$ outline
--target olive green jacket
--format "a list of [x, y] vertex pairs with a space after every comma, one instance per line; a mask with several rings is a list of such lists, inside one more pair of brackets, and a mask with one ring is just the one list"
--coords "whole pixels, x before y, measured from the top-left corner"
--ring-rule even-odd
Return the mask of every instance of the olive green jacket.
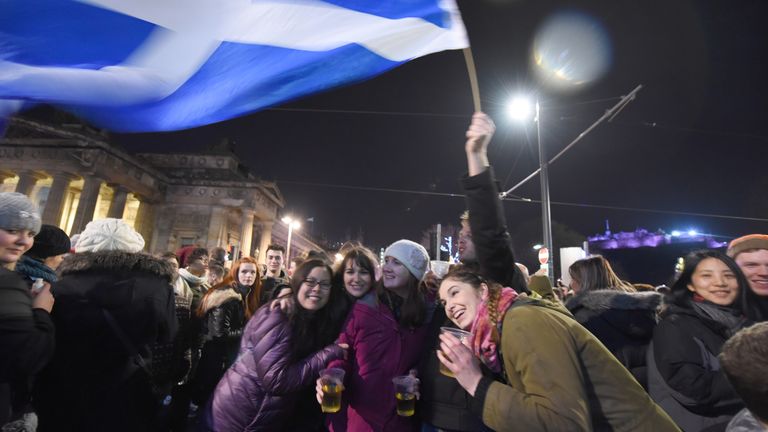
[[478, 414], [481, 406], [483, 423], [497, 431], [642, 431], [657, 432], [680, 431], [667, 414], [655, 404], [642, 387], [608, 350], [590, 333], [573, 319], [569, 312], [561, 305], [546, 301], [521, 298], [521, 304], [510, 308], [503, 319], [501, 352], [507, 384], [483, 378], [477, 388], [472, 402]]

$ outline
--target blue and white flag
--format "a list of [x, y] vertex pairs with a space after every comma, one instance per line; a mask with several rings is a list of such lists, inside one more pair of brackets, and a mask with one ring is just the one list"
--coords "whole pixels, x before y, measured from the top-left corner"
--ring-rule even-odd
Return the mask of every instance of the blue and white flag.
[[454, 0], [23, 0], [0, 0], [0, 116], [22, 102], [43, 102], [57, 105], [103, 128], [123, 132], [168, 131], [194, 127], [230, 119], [312, 93], [373, 77], [412, 59], [436, 52], [468, 46], [467, 36]]

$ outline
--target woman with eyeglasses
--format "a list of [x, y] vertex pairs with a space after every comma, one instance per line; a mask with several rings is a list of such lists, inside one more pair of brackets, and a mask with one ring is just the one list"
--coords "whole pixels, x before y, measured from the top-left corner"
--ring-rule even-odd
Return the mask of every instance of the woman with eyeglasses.
[[267, 304], [258, 309], [246, 326], [241, 342], [238, 358], [221, 379], [207, 408], [204, 422], [209, 431], [291, 431], [314, 430], [323, 426], [320, 407], [315, 404], [312, 386], [319, 373], [331, 361], [345, 356], [345, 345], [335, 343], [347, 311], [344, 295], [340, 288], [332, 285], [332, 269], [320, 260], [311, 260], [302, 264], [296, 271], [291, 284], [294, 307], [286, 313]]
[[[428, 270], [429, 258], [424, 246], [408, 240], [399, 240], [385, 249], [385, 264], [379, 273], [375, 254], [364, 247], [356, 247], [347, 252], [342, 260], [343, 284], [347, 294], [355, 303], [338, 341], [350, 345], [350, 354], [347, 359], [335, 360], [330, 366], [346, 370], [341, 412], [327, 416], [326, 423], [331, 431], [417, 431], [415, 416], [405, 417], [397, 415], [393, 378], [410, 373], [419, 361], [426, 334], [427, 308], [421, 284]], [[322, 400], [323, 391], [318, 379], [316, 387], [318, 403]], [[378, 273], [382, 275], [380, 284], [375, 277]]]

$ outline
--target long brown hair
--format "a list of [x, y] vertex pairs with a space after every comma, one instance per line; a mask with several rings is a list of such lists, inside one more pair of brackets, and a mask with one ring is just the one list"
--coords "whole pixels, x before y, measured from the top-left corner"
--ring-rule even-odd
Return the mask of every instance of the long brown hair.
[[[425, 284], [419, 280], [409, 272], [409, 277], [404, 291], [408, 294], [402, 301], [398, 323], [408, 328], [417, 328], [421, 326], [425, 323], [427, 311], [427, 305], [425, 297], [427, 288]], [[385, 303], [391, 310], [394, 315], [395, 310], [395, 298], [399, 296], [394, 291], [384, 288], [382, 283], [379, 299]]]
[[627, 292], [635, 292], [636, 290], [633, 286], [628, 283], [623, 281], [616, 275], [607, 259], [600, 255], [595, 255], [588, 258], [582, 259], [575, 262], [570, 266], [569, 271], [570, 276], [578, 282], [580, 287], [579, 292], [583, 292], [601, 289], [610, 289]]
[[222, 290], [233, 289], [233, 281], [230, 275], [226, 275], [223, 280], [207, 290], [202, 297], [199, 305], [196, 311], [194, 311], [195, 315], [199, 317], [205, 317], [206, 311], [204, 307], [206, 303], [207, 298], [212, 295], [215, 291]]
[[345, 254], [342, 260], [337, 263], [334, 267], [334, 282], [343, 288], [346, 293], [346, 288], [344, 284], [344, 272], [349, 262], [356, 263], [359, 267], [368, 271], [371, 277], [371, 286], [368, 292], [380, 292], [381, 281], [377, 279], [381, 272], [375, 254], [369, 249], [363, 246], [351, 246]]
[[235, 262], [230, 271], [228, 278], [235, 284], [240, 284], [238, 275], [240, 266], [245, 263], [254, 265], [256, 270], [255, 281], [249, 293], [244, 300], [245, 304], [245, 315], [247, 320], [253, 315], [260, 305], [260, 300], [262, 287], [261, 276], [258, 263], [253, 257], [245, 256]]

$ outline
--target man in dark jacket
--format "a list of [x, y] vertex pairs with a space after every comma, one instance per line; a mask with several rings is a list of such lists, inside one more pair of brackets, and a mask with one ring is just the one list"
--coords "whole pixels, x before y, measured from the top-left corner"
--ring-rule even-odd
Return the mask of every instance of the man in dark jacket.
[[66, 258], [60, 268], [61, 279], [52, 287], [58, 303], [52, 316], [57, 328], [57, 348], [54, 358], [40, 376], [35, 405], [40, 421], [38, 431], [148, 431], [156, 413], [157, 402], [149, 369], [152, 344], [171, 341], [176, 330], [176, 323], [173, 293], [170, 284], [173, 278], [171, 265], [160, 259], [141, 252], [144, 242], [140, 235], [119, 219], [103, 219], [90, 222], [78, 240], [77, 253]]
[[[29, 286], [13, 269], [19, 259], [33, 244], [33, 237], [40, 229], [41, 220], [34, 206], [25, 195], [15, 193], [0, 193], [0, 428], [14, 417], [22, 414], [19, 410], [26, 401], [19, 398], [19, 394], [26, 394], [29, 379], [45, 365], [53, 354], [54, 348], [54, 327], [50, 314], [54, 301], [47, 284], [34, 296], [30, 291]], [[12, 413], [12, 408], [18, 412]]]
[[[465, 147], [468, 165], [468, 175], [462, 179], [469, 214], [461, 217], [462, 227], [459, 240], [459, 252], [462, 263], [477, 267], [485, 278], [513, 288], [520, 293], [529, 292], [523, 275], [516, 265], [495, 179], [487, 157], [487, 147], [495, 129], [492, 120], [484, 114], [479, 113], [474, 116], [467, 134]], [[481, 421], [469, 411], [470, 396], [459, 386], [456, 380], [439, 374], [439, 361], [435, 354], [439, 344], [440, 326], [453, 326], [447, 318], [443, 308], [437, 308], [430, 326], [428, 341], [428, 351], [424, 354], [420, 369], [422, 402], [420, 411], [425, 422], [444, 430], [467, 431], [477, 431], [486, 430]]]

